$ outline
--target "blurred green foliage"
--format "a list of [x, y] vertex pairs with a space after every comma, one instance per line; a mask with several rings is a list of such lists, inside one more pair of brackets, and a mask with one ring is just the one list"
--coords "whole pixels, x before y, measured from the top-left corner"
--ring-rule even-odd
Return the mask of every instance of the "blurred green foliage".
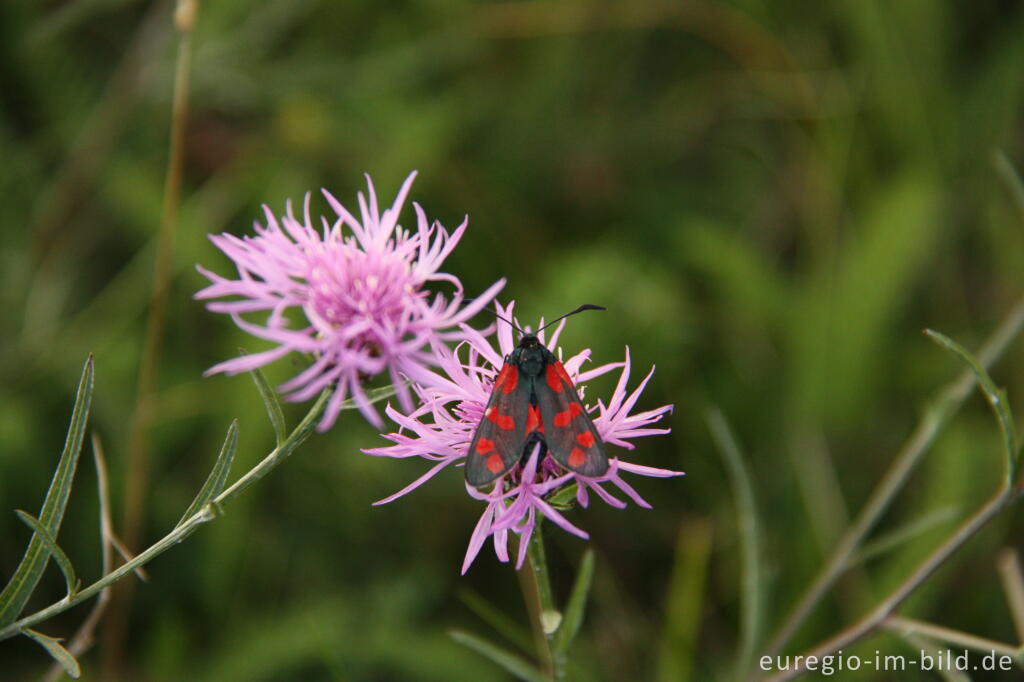
[[[347, 203], [371, 173], [384, 196], [413, 168], [421, 172], [411, 196], [450, 228], [468, 214], [471, 227], [446, 266], [475, 292], [502, 275], [525, 320], [558, 314], [583, 302], [603, 303], [610, 312], [573, 317], [562, 339], [566, 349], [593, 347], [595, 362], [615, 361], [629, 345], [637, 382], [648, 365], [659, 367], [639, 407], [675, 403], [671, 435], [638, 443], [632, 461], [688, 471], [687, 478], [636, 482], [655, 510], [592, 508], [570, 516], [591, 533], [597, 561], [593, 598], [574, 655], [580, 679], [712, 679], [730, 672], [738, 637], [740, 561], [732, 492], [702, 416], [709, 405], [723, 410], [747, 453], [765, 536], [768, 623], [778, 623], [914, 425], [923, 402], [961, 367], [918, 332], [927, 325], [974, 349], [1024, 289], [1024, 206], [1008, 192], [993, 152], [1024, 167], [1024, 6], [1008, 1], [682, 2], [221, 2], [201, 3], [194, 46], [185, 179], [149, 469], [145, 538], [156, 539], [173, 526], [208, 472], [229, 420], [241, 419], [236, 472], [255, 464], [274, 438], [249, 378], [200, 377], [205, 368], [257, 343], [190, 298], [204, 283], [193, 264], [230, 272], [206, 233], [245, 233], [265, 202], [276, 211], [323, 186]], [[79, 370], [89, 351], [97, 357], [93, 428], [105, 441], [119, 519], [127, 420], [133, 408], [164, 184], [175, 43], [170, 3], [128, 0], [4, 3], [0, 10], [0, 197], [0, 510], [37, 509], [61, 447]], [[369, 506], [424, 472], [420, 465], [363, 456], [383, 439], [351, 413], [187, 542], [150, 565], [151, 583], [136, 589], [123, 669], [134, 680], [503, 680], [502, 672], [446, 636], [450, 628], [490, 632], [457, 595], [471, 589], [522, 623], [526, 619], [513, 571], [484, 552], [465, 578], [457, 570], [479, 510], [453, 469], [398, 503]], [[998, 483], [1001, 463], [998, 429], [976, 396], [952, 422], [880, 530], [938, 511], [946, 521], [851, 572], [798, 635], [795, 645], [813, 644], [868, 608]], [[1020, 514], [1003, 516], [927, 583], [902, 612], [996, 639], [1015, 639], [995, 576], [994, 551], [1021, 538]], [[85, 580], [99, 567], [94, 473], [83, 465], [60, 539]], [[33, 643], [0, 642], [0, 669], [13, 680], [36, 674], [47, 663]], [[564, 601], [584, 546], [578, 539], [551, 534], [555, 587]], [[16, 516], [0, 512], [0, 577], [12, 574], [29, 534]], [[1018, 342], [992, 372], [1014, 405], [1024, 405], [1024, 355]], [[73, 611], [45, 628], [50, 635], [71, 634], [85, 612]], [[39, 599], [59, 600], [64, 584], [51, 566]], [[82, 659], [87, 679], [99, 679], [104, 667], [97, 651]], [[294, 373], [287, 359], [267, 371], [273, 382]], [[879, 637], [864, 646], [901, 649], [899, 640]]]

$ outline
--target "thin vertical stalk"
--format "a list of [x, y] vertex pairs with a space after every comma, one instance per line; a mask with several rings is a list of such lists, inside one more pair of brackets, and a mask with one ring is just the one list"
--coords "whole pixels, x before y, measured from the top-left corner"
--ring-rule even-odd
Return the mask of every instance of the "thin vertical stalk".
[[[129, 427], [123, 524], [123, 536], [128, 547], [137, 546], [144, 519], [144, 500], [148, 486], [148, 438], [154, 415], [153, 403], [159, 372], [159, 363], [166, 323], [168, 295], [172, 271], [175, 235], [183, 176], [191, 57], [191, 36], [198, 7], [198, 0], [178, 0], [174, 15], [175, 24], [179, 34], [173, 92], [168, 160], [166, 170], [164, 196], [145, 339], [139, 368], [136, 401]], [[114, 673], [121, 663], [132, 588], [130, 581], [116, 589], [104, 633], [104, 665], [108, 673]]]
[[547, 627], [548, 620], [559, 612], [555, 608], [541, 532], [539, 523], [531, 536], [527, 550], [527, 561], [522, 570], [518, 571], [520, 584], [528, 610], [540, 665], [545, 677], [550, 680], [563, 680], [565, 673], [556, 663], [552, 654], [551, 641], [555, 629]]

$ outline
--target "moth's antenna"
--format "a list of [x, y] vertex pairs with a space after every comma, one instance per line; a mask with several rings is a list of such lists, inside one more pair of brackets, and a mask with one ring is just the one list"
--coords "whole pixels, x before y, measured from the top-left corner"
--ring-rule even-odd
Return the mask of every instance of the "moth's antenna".
[[[537, 330], [534, 334], [538, 333], [552, 324], [572, 315], [588, 310], [598, 310], [605, 311], [605, 307], [592, 304], [583, 304], [572, 311], [552, 320]], [[495, 315], [499, 319], [506, 322], [522, 335], [528, 333], [520, 328], [511, 320], [498, 313], [496, 308], [494, 309], [488, 308], [487, 310]]]
[[493, 310], [487, 309], [491, 312], [499, 319], [506, 322], [511, 326], [517, 331], [522, 334], [526, 334], [526, 332], [519, 328], [514, 322], [503, 316], [498, 313], [496, 309]]
[[559, 317], [552, 320], [539, 329], [534, 333], [538, 333], [549, 326], [569, 316], [588, 310], [598, 310], [605, 311], [606, 307], [590, 304], [583, 304], [574, 310]]

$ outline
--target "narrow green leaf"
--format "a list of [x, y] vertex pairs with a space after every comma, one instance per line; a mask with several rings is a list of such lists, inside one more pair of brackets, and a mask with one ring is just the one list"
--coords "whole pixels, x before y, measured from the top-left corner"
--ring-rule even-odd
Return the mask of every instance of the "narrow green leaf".
[[75, 679], [79, 678], [81, 674], [81, 670], [79, 664], [72, 654], [60, 644], [60, 640], [27, 628], [20, 631], [25, 635], [40, 644], [55, 661], [60, 664], [66, 673], [71, 677]]
[[997, 419], [1003, 437], [1007, 468], [1007, 479], [1012, 485], [1018, 463], [1018, 447], [1013, 420], [1009, 407], [1005, 391], [997, 387], [986, 370], [972, 354], [956, 342], [938, 332], [929, 329], [924, 332], [931, 339], [941, 346], [960, 357], [970, 368], [976, 377], [979, 385]]
[[281, 404], [277, 394], [271, 387], [262, 371], [258, 368], [250, 372], [265, 407], [274, 431], [277, 445], [281, 445], [287, 437], [286, 424]]
[[467, 589], [461, 589], [458, 594], [459, 599], [473, 612], [492, 627], [497, 632], [525, 652], [533, 652], [534, 642], [528, 631], [522, 627], [506, 614], [504, 610], [500, 609], [474, 591]]
[[251, 470], [214, 498], [213, 502], [215, 506], [223, 505], [236, 497], [283, 461], [310, 436], [315, 429], [322, 413], [332, 394], [332, 388], [325, 388], [306, 415], [281, 445], [275, 448], [273, 452], [268, 455], [261, 464]]
[[1024, 184], [1019, 174], [1005, 154], [1000, 150], [996, 150], [992, 156], [992, 162], [996, 171], [1006, 190], [1022, 218], [1024, 218]]
[[659, 645], [655, 681], [660, 682], [688, 682], [693, 678], [698, 658], [698, 642], [703, 614], [703, 606], [706, 595], [707, 571], [713, 546], [713, 533], [711, 520], [697, 518], [687, 521], [679, 530], [665, 606], [665, 623]]
[[230, 424], [226, 437], [216, 461], [204, 484], [177, 524], [179, 526], [202, 509], [223, 490], [232, 463], [237, 449], [238, 435], [238, 420], [236, 419]]
[[544, 675], [534, 666], [524, 659], [478, 636], [461, 631], [450, 631], [450, 636], [457, 642], [481, 654], [512, 675], [521, 680], [528, 682], [546, 682]]
[[555, 657], [565, 656], [577, 634], [583, 619], [594, 573], [594, 556], [593, 551], [588, 549], [583, 556], [580, 567], [567, 604], [561, 624], [554, 636], [552, 644], [552, 652]]
[[567, 510], [571, 508], [575, 505], [578, 488], [578, 484], [574, 482], [569, 485], [555, 491], [550, 497], [546, 498], [546, 501], [557, 509], [563, 510]]
[[[85, 364], [80, 381], [64, 448], [38, 518], [53, 539], [57, 537], [66, 507], [79, 457], [90, 410], [94, 377], [94, 364], [91, 354]], [[24, 555], [13, 576], [0, 595], [0, 627], [8, 625], [18, 617], [39, 582], [49, 556], [49, 552], [41, 535], [35, 533], [32, 538]]]
[[[380, 402], [396, 394], [397, 390], [396, 386], [392, 384], [372, 389], [365, 392], [367, 400], [370, 404]], [[350, 397], [342, 402], [340, 410], [357, 409], [358, 405], [354, 398]], [[404, 385], [408, 385], [412, 382], [406, 381]]]
[[735, 501], [742, 569], [741, 582], [741, 609], [740, 640], [736, 664], [737, 679], [744, 678], [761, 635], [764, 597], [762, 562], [762, 542], [752, 480], [744, 458], [730, 428], [721, 412], [715, 408], [707, 412], [706, 417], [711, 434], [726, 466]]
[[51, 553], [65, 577], [68, 597], [73, 596], [80, 586], [72, 564], [65, 552], [60, 548], [56, 541], [42, 523], [30, 514], [21, 510], [15, 510], [16, 515], [41, 538], [47, 549]]

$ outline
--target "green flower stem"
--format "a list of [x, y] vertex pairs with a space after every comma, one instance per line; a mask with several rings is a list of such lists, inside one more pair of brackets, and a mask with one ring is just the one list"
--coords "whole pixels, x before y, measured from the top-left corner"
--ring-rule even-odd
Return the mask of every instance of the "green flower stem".
[[[804, 653], [801, 660], [806, 662], [810, 656], [819, 660], [849, 646], [882, 625], [904, 601], [956, 551], [996, 516], [1021, 497], [1024, 490], [1004, 485], [984, 504], [969, 517], [894, 590], [867, 614], [859, 620], [811, 650]], [[801, 665], [796, 665], [790, 669], [768, 678], [768, 682], [782, 682], [796, 677], [807, 670]]]
[[520, 574], [520, 584], [530, 613], [532, 626], [542, 669], [547, 677], [552, 680], [565, 680], [564, 662], [560, 663], [552, 656], [552, 640], [560, 619], [560, 614], [554, 603], [542, 536], [542, 525], [538, 524], [531, 536], [527, 550], [527, 562]]
[[[546, 555], [541, 534], [541, 528], [539, 524], [531, 536], [527, 552], [531, 568], [536, 578], [539, 600], [541, 608], [541, 617], [542, 623], [547, 616], [544, 614], [557, 613], [550, 584], [549, 573], [547, 568]], [[548, 628], [544, 626], [546, 635]]]
[[[958, 410], [977, 384], [976, 376], [968, 368], [934, 400], [853, 523], [842, 537], [830, 558], [789, 613], [764, 650], [763, 655], [774, 656], [781, 651], [839, 577], [848, 567], [858, 548], [890, 505], [950, 417]], [[1024, 300], [1020, 300], [1014, 307], [976, 355], [981, 367], [988, 367], [1003, 353], [1008, 345], [1024, 328]]]
[[220, 508], [243, 492], [281, 463], [311, 434], [331, 395], [331, 390], [324, 390], [305, 417], [284, 442], [273, 449], [264, 459], [206, 505], [153, 545], [90, 585], [39, 611], [14, 622], [0, 630], [0, 641], [17, 635], [23, 630], [44, 621], [77, 605], [100, 593], [104, 589], [184, 540], [201, 525], [215, 518]]

